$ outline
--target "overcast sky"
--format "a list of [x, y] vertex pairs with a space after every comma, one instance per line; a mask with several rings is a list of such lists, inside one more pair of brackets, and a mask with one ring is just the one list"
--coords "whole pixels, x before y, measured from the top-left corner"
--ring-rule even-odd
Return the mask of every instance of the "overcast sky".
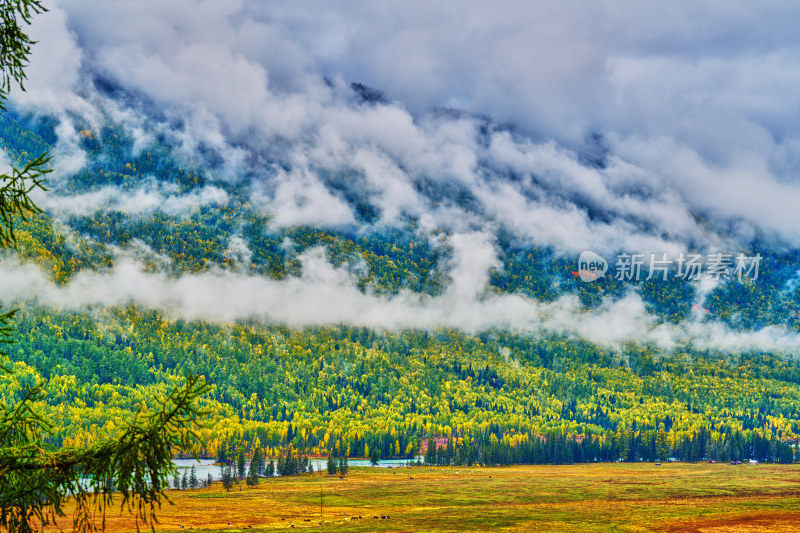
[[[248, 106], [269, 93], [313, 92], [323, 76], [361, 82], [380, 89], [417, 116], [437, 106], [456, 107], [514, 123], [531, 133], [579, 141], [589, 131], [648, 136], [669, 135], [702, 150], [704, 155], [730, 158], [732, 150], [761, 150], [782, 145], [797, 136], [798, 31], [800, 5], [792, 2], [681, 1], [671, 2], [612, 1], [486, 2], [218, 1], [175, 0], [168, 2], [140, 0], [105, 2], [61, 1], [36, 22], [40, 41], [32, 68], [70, 70], [80, 67], [167, 102], [188, 95], [233, 119], [244, 120]], [[78, 50], [64, 41], [68, 30]]]
[[[619, 204], [634, 189], [648, 186], [662, 208], [649, 223], [674, 225], [678, 241], [693, 232], [687, 213], [717, 220], [746, 238], [757, 230], [800, 244], [799, 143], [800, 32], [796, 32], [800, 4], [789, 2], [672, 2], [610, 1], [390, 2], [137, 0], [106, 2], [64, 0], [48, 2], [51, 12], [38, 18], [31, 31], [38, 40], [30, 68], [29, 93], [18, 100], [53, 107], [92, 108], [87, 102], [93, 80], [107, 80], [187, 121], [187, 137], [211, 147], [247, 142], [257, 150], [278, 136], [303, 143], [298, 169], [275, 194], [294, 194], [299, 178], [318, 203], [331, 209], [330, 222], [346, 222], [351, 216], [314, 182], [313, 169], [342, 162], [315, 160], [310, 151], [343, 157], [331, 143], [346, 144], [349, 159], [365, 144], [405, 168], [417, 163], [420, 172], [475, 174], [476, 162], [484, 159], [467, 124], [456, 132], [425, 124], [433, 108], [457, 108], [508, 125], [538, 147], [550, 141], [568, 154], [588, 150], [585, 140], [598, 133], [614, 157], [615, 175], [556, 175], [556, 181], [574, 181], [592, 201], [617, 211], [654, 208]], [[366, 117], [342, 105], [342, 87], [358, 81], [383, 91], [390, 104]], [[531, 172], [518, 153], [531, 151], [516, 138], [494, 162], [500, 167]], [[449, 160], [424, 164], [421, 143], [451, 150]], [[516, 218], [502, 222], [534, 235], [531, 223]], [[387, 214], [415, 211], [412, 205], [382, 205]], [[396, 194], [403, 191], [398, 179], [371, 184], [375, 190], [394, 185]], [[244, 155], [228, 152], [232, 174]], [[575, 219], [583, 207], [560, 209]], [[487, 207], [512, 200], [486, 199]], [[283, 217], [296, 223], [295, 212]]]

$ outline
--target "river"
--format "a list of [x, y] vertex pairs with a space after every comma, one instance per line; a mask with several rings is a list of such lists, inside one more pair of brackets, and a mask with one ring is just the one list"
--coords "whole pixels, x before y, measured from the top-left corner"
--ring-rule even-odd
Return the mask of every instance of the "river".
[[[185, 471], [195, 466], [197, 477], [201, 482], [207, 480], [208, 474], [212, 475], [214, 482], [220, 479], [221, 471], [219, 465], [214, 465], [214, 459], [202, 459], [198, 460], [190, 459], [174, 459], [173, 463], [178, 469], [179, 475], [182, 476]], [[403, 467], [407, 465], [409, 459], [390, 459], [380, 461], [376, 468]], [[327, 458], [309, 458], [309, 462], [313, 465], [314, 471], [327, 470]], [[351, 467], [373, 467], [368, 459], [348, 459], [348, 465]], [[273, 459], [276, 463], [278, 459]]]

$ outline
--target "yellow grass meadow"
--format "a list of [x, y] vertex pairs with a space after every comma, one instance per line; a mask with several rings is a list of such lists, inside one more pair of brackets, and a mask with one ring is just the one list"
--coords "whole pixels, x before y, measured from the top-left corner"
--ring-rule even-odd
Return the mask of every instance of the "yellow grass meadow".
[[[155, 531], [207, 531], [300, 530], [310, 532], [428, 531], [435, 532], [480, 531], [536, 532], [559, 531], [688, 531], [705, 532], [800, 531], [800, 465], [664, 464], [659, 466], [652, 464], [588, 464], [568, 466], [523, 466], [496, 468], [352, 468], [346, 479], [332, 478], [322, 474], [264, 480], [255, 488], [243, 486], [227, 493], [218, 482], [209, 488], [186, 491], [170, 491], [171, 505], [167, 504], [159, 511]], [[107, 513], [107, 531], [113, 533], [135, 531], [134, 518], [115, 509]]]

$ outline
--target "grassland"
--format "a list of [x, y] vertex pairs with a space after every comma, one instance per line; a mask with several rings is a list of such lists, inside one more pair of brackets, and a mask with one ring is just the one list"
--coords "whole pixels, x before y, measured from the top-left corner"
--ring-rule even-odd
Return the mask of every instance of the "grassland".
[[[289, 530], [346, 532], [391, 531], [536, 531], [701, 531], [705, 532], [764, 531], [800, 531], [800, 465], [673, 464], [658, 466], [651, 464], [596, 464], [568, 466], [527, 466], [500, 468], [409, 468], [387, 469], [353, 468], [345, 479], [330, 478], [321, 474], [264, 480], [257, 487], [225, 492], [218, 482], [210, 488], [169, 493], [174, 505], [165, 505], [160, 512], [156, 531], [216, 531]], [[107, 529], [110, 533], [136, 530], [131, 516], [109, 513]]]

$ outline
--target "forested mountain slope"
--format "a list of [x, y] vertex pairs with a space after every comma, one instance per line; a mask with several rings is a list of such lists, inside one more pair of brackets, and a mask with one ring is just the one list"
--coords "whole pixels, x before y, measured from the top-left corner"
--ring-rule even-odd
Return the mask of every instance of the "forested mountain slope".
[[[47, 378], [49, 394], [42, 407], [54, 425], [54, 442], [89, 442], [116, 429], [131, 411], [148, 403], [189, 372], [203, 374], [216, 388], [205, 401], [211, 412], [202, 454], [264, 446], [274, 453], [291, 445], [308, 453], [368, 456], [377, 446], [383, 457], [413, 457], [433, 436], [452, 439], [445, 461], [521, 462], [682, 457], [791, 459], [791, 444], [800, 436], [800, 366], [795, 339], [800, 326], [799, 250], [754, 239], [742, 253], [763, 256], [758, 279], [723, 279], [711, 286], [679, 278], [621, 281], [609, 276], [589, 284], [574, 277], [577, 257], [555, 246], [536, 245], [501, 224], [491, 239], [477, 226], [466, 233], [410, 215], [389, 223], [346, 174], [326, 176], [327, 184], [356, 216], [346, 224], [281, 224], [264, 204], [261, 176], [247, 173], [237, 181], [222, 179], [214, 150], [188, 157], [173, 141], [154, 130], [138, 141], [124, 125], [104, 116], [102, 124], [83, 124], [73, 118], [83, 162], [77, 171], [61, 173], [38, 200], [45, 211], [19, 223], [19, 251], [2, 259], [5, 305], [19, 306], [17, 343], [9, 349], [18, 373], [1, 378], [4, 396], [19, 394], [21, 384]], [[11, 160], [21, 162], [46, 150], [57, 150], [56, 118], [16, 111], [0, 116], [0, 138]], [[486, 210], [467, 188], [421, 179], [416, 192], [432, 204], [454, 206], [477, 217]], [[278, 174], [291, 168], [278, 154], [262, 163]], [[510, 172], [493, 179], [515, 181]]]

